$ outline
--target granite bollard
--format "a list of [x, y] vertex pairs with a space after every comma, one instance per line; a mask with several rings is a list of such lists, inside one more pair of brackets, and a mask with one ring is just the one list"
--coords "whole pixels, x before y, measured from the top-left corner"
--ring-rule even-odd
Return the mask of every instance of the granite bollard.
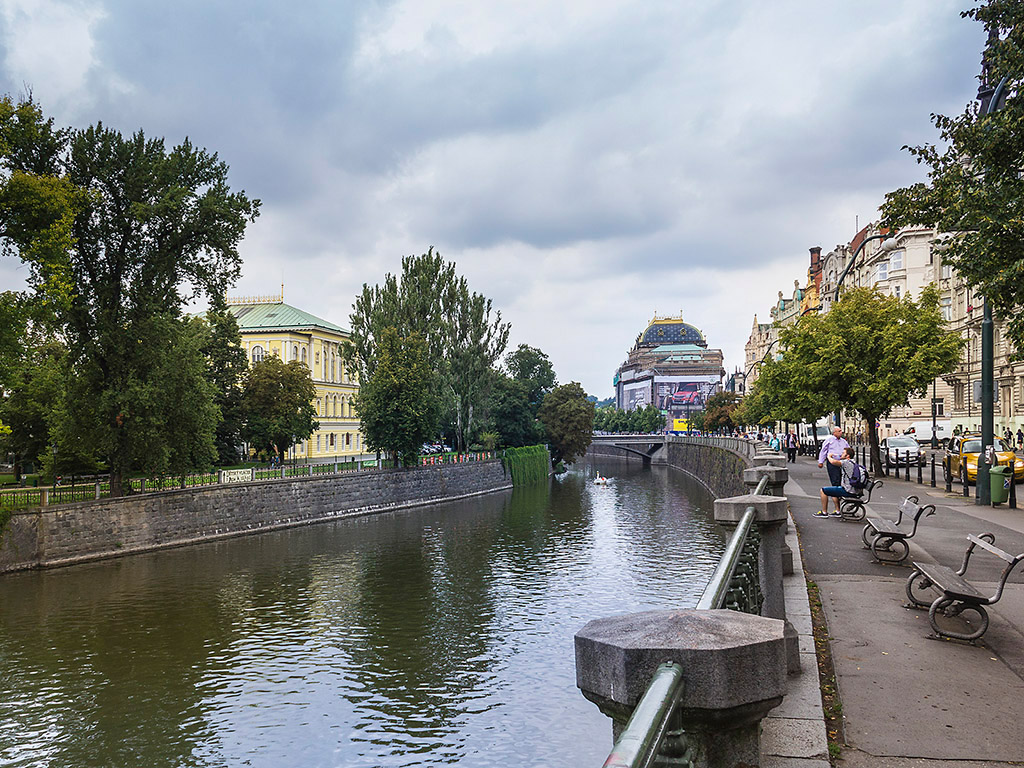
[[786, 644], [783, 621], [726, 610], [680, 610], [644, 612], [593, 620], [575, 634], [576, 682], [585, 696], [613, 720], [613, 736], [617, 738], [660, 664], [671, 660], [683, 667], [683, 682], [673, 728], [681, 728], [693, 751], [694, 764], [703, 768], [735, 768], [759, 765], [759, 723], [767, 713], [781, 702], [786, 690]]

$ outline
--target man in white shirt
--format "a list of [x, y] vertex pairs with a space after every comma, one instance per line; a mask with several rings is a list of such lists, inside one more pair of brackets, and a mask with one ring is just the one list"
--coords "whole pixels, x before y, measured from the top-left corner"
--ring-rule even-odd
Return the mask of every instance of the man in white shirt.
[[843, 450], [850, 447], [848, 442], [842, 436], [842, 430], [837, 426], [832, 429], [832, 435], [825, 439], [821, 447], [818, 458], [818, 466], [827, 468], [831, 486], [835, 487], [841, 485], [841, 470], [839, 466], [828, 461], [829, 458], [842, 459]]

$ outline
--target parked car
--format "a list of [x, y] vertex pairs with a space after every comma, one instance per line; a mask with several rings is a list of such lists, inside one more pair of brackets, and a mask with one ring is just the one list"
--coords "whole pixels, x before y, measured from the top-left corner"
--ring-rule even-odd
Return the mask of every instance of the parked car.
[[910, 435], [890, 437], [882, 440], [880, 444], [881, 453], [887, 467], [914, 465], [925, 465], [926, 461], [925, 451], [921, 449], [917, 441]]
[[[969, 434], [951, 438], [945, 455], [947, 459], [944, 463], [944, 477], [953, 477], [968, 485], [976, 482], [978, 459], [981, 449], [982, 439], [980, 434]], [[1005, 441], [997, 437], [994, 441], [997, 464], [1014, 466], [1013, 473], [1016, 481], [1024, 480], [1024, 460], [1017, 458], [1014, 452]]]

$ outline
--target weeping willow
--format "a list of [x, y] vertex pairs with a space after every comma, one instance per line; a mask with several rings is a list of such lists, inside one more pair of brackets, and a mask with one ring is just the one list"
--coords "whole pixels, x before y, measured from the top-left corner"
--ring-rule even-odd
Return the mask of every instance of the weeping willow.
[[550, 457], [546, 447], [542, 445], [534, 445], [507, 449], [502, 460], [506, 472], [510, 474], [514, 486], [520, 486], [534, 484], [547, 481], [550, 467]]

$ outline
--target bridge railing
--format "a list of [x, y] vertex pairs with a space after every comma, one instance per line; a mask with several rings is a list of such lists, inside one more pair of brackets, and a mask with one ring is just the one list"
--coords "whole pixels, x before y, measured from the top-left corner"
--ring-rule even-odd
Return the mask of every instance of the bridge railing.
[[[628, 717], [605, 763], [605, 768], [646, 768], [650, 766], [679, 765], [694, 768], [712, 765], [759, 764], [759, 720], [784, 694], [788, 650], [782, 627], [761, 616], [773, 616], [772, 606], [781, 600], [781, 571], [775, 580], [773, 567], [761, 560], [775, 558], [778, 509], [785, 499], [765, 499], [766, 494], [780, 493], [788, 471], [777, 467], [747, 470], [745, 481], [758, 477], [751, 495], [723, 500], [722, 516], [716, 501], [716, 520], [735, 525], [724, 552], [693, 611], [659, 612], [645, 616], [645, 634], [672, 639], [658, 648], [639, 649], [639, 657], [649, 651], [650, 669], [657, 667]], [[577, 678], [584, 694], [620, 723], [630, 708], [612, 687], [601, 693], [600, 673], [594, 678], [586, 668], [591, 644], [616, 646], [621, 632], [621, 618], [594, 620], [577, 635]], [[743, 693], [751, 698], [740, 707], [717, 709], [711, 718], [701, 722], [701, 696], [725, 678], [759, 690]], [[746, 451], [747, 441], [723, 437], [699, 438], [673, 436], [673, 440], [719, 447], [736, 452]], [[758, 665], [747, 674], [736, 670], [736, 644], [749, 648], [748, 658], [759, 657]], [[720, 648], [707, 648], [732, 632], [735, 637]], [[766, 601], [762, 588], [780, 593]], [[676, 642], [681, 647], [675, 654], [663, 650]], [[761, 714], [751, 724], [750, 706]], [[633, 653], [638, 654], [634, 635], [630, 635]], [[762, 639], [772, 634], [771, 643]]]

